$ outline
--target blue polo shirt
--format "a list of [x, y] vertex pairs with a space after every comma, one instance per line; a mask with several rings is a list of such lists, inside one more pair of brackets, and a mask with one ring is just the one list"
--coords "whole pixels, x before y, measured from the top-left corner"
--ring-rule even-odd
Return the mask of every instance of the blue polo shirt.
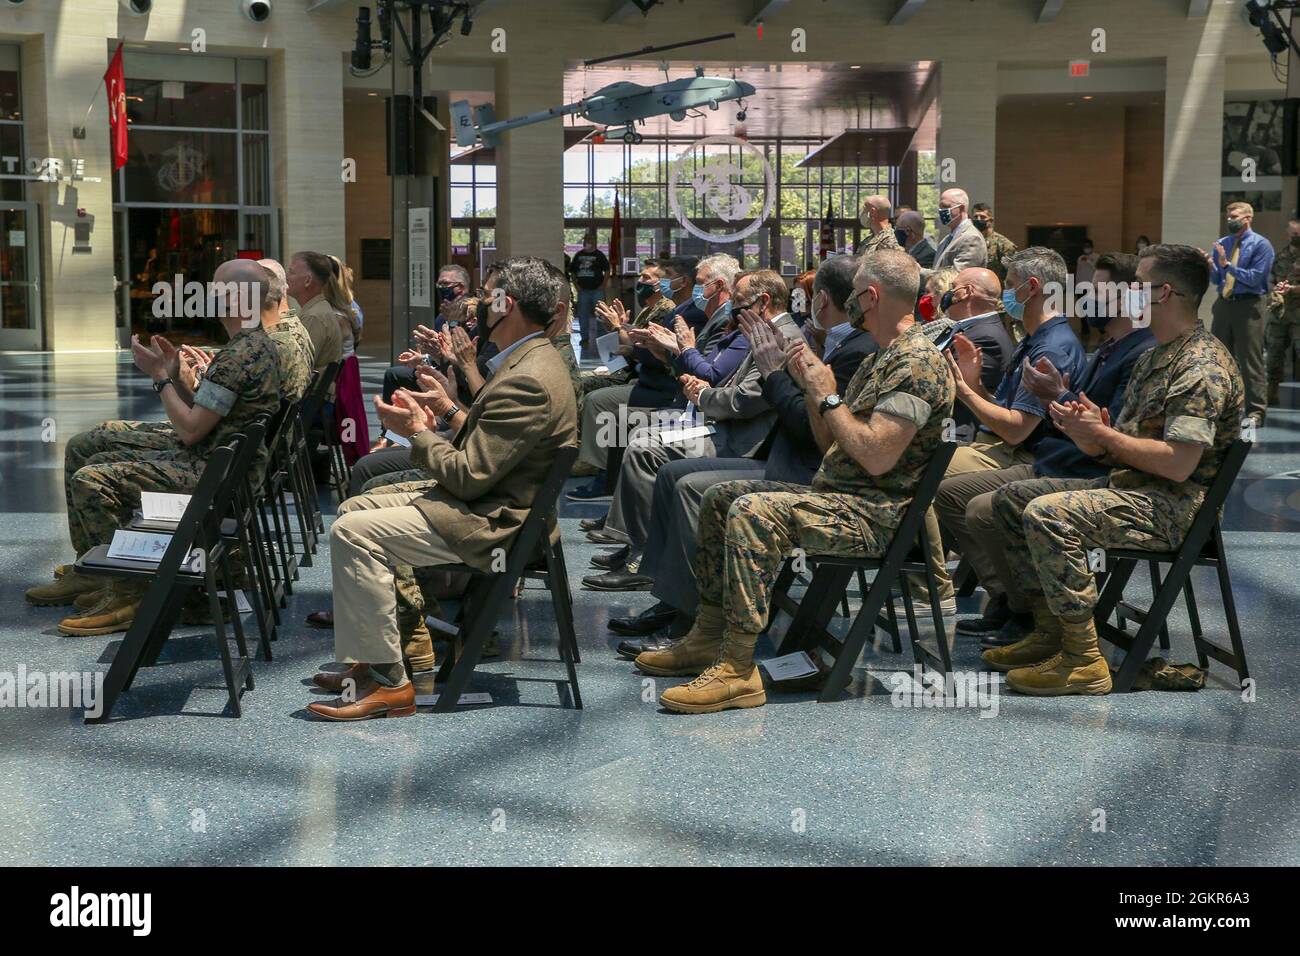
[[[1235, 273], [1236, 279], [1231, 296], [1266, 295], [1270, 293], [1270, 276], [1275, 256], [1272, 245], [1265, 237], [1251, 230], [1221, 238], [1217, 241], [1223, 245], [1228, 262], [1224, 267], [1218, 265], [1216, 256], [1212, 255], [1212, 280], [1221, 296], [1227, 276]], [[1231, 260], [1238, 242], [1242, 249], [1236, 266], [1231, 266]]]
[[[1109, 410], [1112, 422], [1117, 421], [1124, 404], [1127, 386], [1135, 364], [1142, 355], [1157, 343], [1149, 329], [1136, 329], [1118, 340], [1107, 340], [1101, 344], [1078, 383], [1071, 377], [1071, 386], [1058, 400], [1076, 401], [1080, 392], [1086, 393], [1090, 401]], [[1107, 475], [1110, 469], [1082, 451], [1073, 441], [1053, 426], [1049, 426], [1035, 449], [1035, 476], [1042, 477], [1094, 478]]]
[[[1079, 381], [1086, 369], [1086, 354], [1080, 341], [1069, 325], [1065, 315], [1059, 315], [1045, 322], [1018, 344], [1011, 355], [1008, 367], [994, 397], [995, 403], [1006, 409], [1018, 411], [1044, 419], [1019, 446], [1033, 452], [1048, 428], [1046, 406], [1025, 387], [1022, 381], [1022, 362], [1027, 358], [1032, 365], [1045, 356], [1061, 374], [1069, 374], [1071, 382]], [[997, 437], [989, 428], [981, 425], [979, 431]]]

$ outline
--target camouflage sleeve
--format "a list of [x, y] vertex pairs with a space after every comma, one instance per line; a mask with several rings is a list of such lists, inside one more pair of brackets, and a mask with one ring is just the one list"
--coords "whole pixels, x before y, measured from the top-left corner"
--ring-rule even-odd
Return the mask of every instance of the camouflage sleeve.
[[927, 385], [929, 378], [923, 371], [919, 374], [917, 369], [906, 354], [900, 354], [885, 367], [878, 370], [878, 397], [873, 410], [906, 420], [921, 429], [929, 419], [935, 397], [935, 389]]
[[1227, 394], [1224, 370], [1214, 365], [1188, 363], [1171, 381], [1166, 394], [1164, 439], [1168, 441], [1211, 447], [1214, 441], [1217, 421], [1223, 412]]
[[245, 376], [243, 372], [244, 364], [243, 351], [237, 344], [221, 349], [208, 367], [201, 384], [194, 398], [195, 404], [208, 409], [224, 418], [233, 408], [243, 387]]

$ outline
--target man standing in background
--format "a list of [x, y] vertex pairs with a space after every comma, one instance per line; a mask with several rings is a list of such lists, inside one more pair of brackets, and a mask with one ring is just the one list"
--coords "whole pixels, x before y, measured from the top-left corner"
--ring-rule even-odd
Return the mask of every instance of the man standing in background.
[[1226, 207], [1228, 234], [1215, 242], [1210, 257], [1212, 281], [1220, 293], [1213, 306], [1211, 331], [1227, 348], [1235, 360], [1245, 383], [1246, 395], [1245, 415], [1262, 424], [1265, 418], [1267, 381], [1264, 354], [1264, 345], [1270, 288], [1270, 276], [1275, 256], [1273, 248], [1267, 239], [1252, 230], [1253, 206], [1243, 202], [1233, 202]]
[[581, 333], [581, 349], [595, 351], [595, 310], [597, 302], [603, 301], [605, 288], [611, 269], [609, 260], [597, 247], [595, 233], [589, 233], [584, 236], [582, 249], [572, 257], [568, 272], [578, 288], [577, 311]]

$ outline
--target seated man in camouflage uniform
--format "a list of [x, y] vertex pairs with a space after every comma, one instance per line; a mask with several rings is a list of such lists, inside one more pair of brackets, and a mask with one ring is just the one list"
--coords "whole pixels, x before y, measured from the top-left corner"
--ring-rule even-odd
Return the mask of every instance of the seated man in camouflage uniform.
[[1056, 426], [1083, 451], [1112, 466], [1108, 476], [1095, 479], [1042, 478], [1008, 483], [993, 494], [993, 514], [1003, 538], [1010, 575], [1008, 597], [1012, 610], [1033, 613], [1034, 630], [1020, 642], [983, 653], [984, 662], [1007, 673], [1009, 688], [1035, 695], [1104, 694], [1111, 690], [1109, 665], [1099, 650], [1093, 615], [1098, 595], [1087, 552], [1095, 548], [1126, 547], [1165, 551], [1178, 549], [1231, 443], [1240, 435], [1244, 403], [1244, 383], [1230, 352], [1199, 322], [1198, 307], [1211, 279], [1205, 253], [1186, 245], [1151, 245], [1140, 253], [1137, 281], [1151, 286], [1148, 301], [1130, 306], [1130, 313], [1149, 315], [1156, 346], [1143, 354], [1133, 369], [1122, 409], [1116, 421], [1081, 393], [1078, 401], [1051, 404], [1050, 413]]
[[[78, 557], [96, 545], [110, 543], [115, 530], [125, 526], [140, 503], [141, 492], [190, 493], [197, 484], [210, 449], [227, 442], [258, 416], [275, 414], [280, 400], [280, 375], [276, 348], [261, 326], [259, 314], [268, 271], [249, 260], [233, 260], [218, 267], [213, 282], [226, 283], [221, 322], [231, 339], [207, 369], [201, 385], [193, 393], [180, 382], [180, 352], [159, 336], [155, 349], [133, 340], [133, 354], [137, 367], [152, 378], [174, 432], [165, 446], [151, 449], [112, 449], [90, 455], [68, 479], [70, 537]], [[137, 584], [114, 578], [98, 604], [59, 623], [64, 634], [83, 635], [112, 633], [129, 627], [142, 592]], [[79, 595], [104, 589], [104, 580], [68, 569], [54, 584], [29, 589], [27, 601], [42, 605], [71, 605]], [[253, 464], [258, 472], [265, 467], [267, 453], [262, 448]]]
[[656, 675], [700, 675], [690, 683], [666, 690], [660, 704], [677, 712], [702, 713], [765, 704], [763, 682], [753, 658], [754, 645], [768, 618], [771, 586], [785, 557], [797, 548], [811, 554], [880, 555], [887, 549], [926, 465], [941, 440], [945, 421], [951, 419], [956, 388], [946, 362], [912, 317], [920, 282], [920, 266], [903, 250], [884, 250], [864, 256], [853, 280], [854, 295], [860, 308], [853, 323], [871, 333], [880, 346], [874, 361], [864, 361], [851, 380], [843, 401], [836, 393], [835, 375], [802, 341], [790, 344], [787, 369], [802, 387], [818, 444], [827, 451], [810, 489], [789, 483], [747, 480], [719, 483], [708, 490], [702, 502], [696, 567], [700, 599], [695, 625], [682, 640], [665, 651], [647, 651], [635, 658], [639, 670]]

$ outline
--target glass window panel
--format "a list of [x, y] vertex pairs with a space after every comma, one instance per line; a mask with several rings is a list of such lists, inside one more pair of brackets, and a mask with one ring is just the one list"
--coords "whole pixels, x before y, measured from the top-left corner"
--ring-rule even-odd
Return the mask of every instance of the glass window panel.
[[485, 183], [496, 184], [496, 168], [494, 164], [475, 164], [474, 169], [474, 176], [476, 182], [481, 184]]
[[588, 181], [589, 177], [588, 173], [589, 153], [590, 146], [585, 143], [564, 152], [563, 157], [563, 175], [565, 183], [584, 183]]
[[452, 187], [450, 191], [450, 210], [453, 217], [463, 217], [468, 218], [473, 216], [473, 187]]
[[234, 128], [236, 124], [234, 83], [191, 81], [176, 79], [141, 79], [133, 77], [128, 70], [126, 78], [127, 115], [132, 124], [150, 126], [221, 128]]
[[261, 257], [273, 257], [279, 252], [272, 247], [272, 223], [271, 214], [246, 214], [243, 218], [243, 235], [240, 240], [239, 251], [256, 251], [261, 253]]
[[269, 172], [269, 136], [265, 134], [244, 134], [243, 141], [244, 180], [245, 204], [251, 206], [271, 206]]
[[662, 188], [655, 186], [653, 187], [632, 187], [631, 192], [631, 200], [626, 210], [620, 209], [621, 213], [629, 217], [640, 218], [660, 218], [666, 215], [666, 202]]
[[0, 45], [0, 119], [17, 120], [22, 119], [19, 81], [19, 71], [17, 59], [17, 48]]
[[266, 65], [264, 61], [248, 60], [241, 60], [238, 65], [242, 106], [242, 124], [245, 130], [269, 130], [269, 102], [266, 77]]
[[[0, 176], [18, 176], [26, 175], [22, 157], [22, 126], [0, 124]], [[23, 179], [0, 179], [0, 199], [7, 201], [23, 201], [25, 189]]]
[[125, 171], [126, 185], [124, 198], [128, 202], [149, 202], [237, 204], [236, 135], [216, 132], [181, 132], [136, 129], [129, 136], [129, 155]]
[[453, 162], [449, 165], [450, 177], [450, 183], [454, 185], [472, 185], [474, 169], [472, 165], [467, 163], [459, 163]]
[[564, 187], [565, 217], [590, 216], [589, 192], [587, 188]]
[[496, 186], [477, 186], [475, 190], [475, 205], [474, 214], [476, 218], [494, 218], [496, 214], [497, 196]]

